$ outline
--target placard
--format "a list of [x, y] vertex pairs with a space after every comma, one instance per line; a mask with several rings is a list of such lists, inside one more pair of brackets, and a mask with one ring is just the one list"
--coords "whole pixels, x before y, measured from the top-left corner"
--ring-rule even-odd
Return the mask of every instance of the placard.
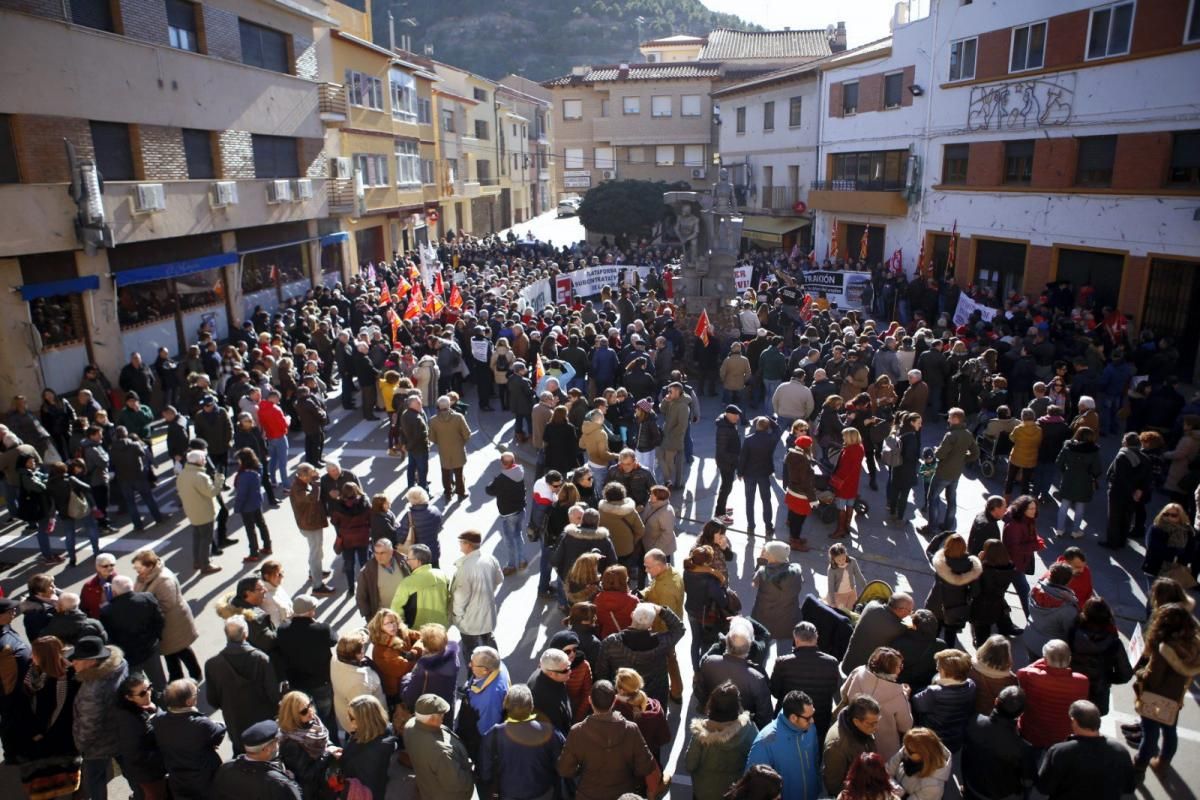
[[958, 303], [953, 318], [953, 323], [957, 326], [966, 324], [974, 312], [978, 311], [984, 322], [991, 322], [999, 310], [991, 308], [978, 303], [964, 293], [960, 293]]

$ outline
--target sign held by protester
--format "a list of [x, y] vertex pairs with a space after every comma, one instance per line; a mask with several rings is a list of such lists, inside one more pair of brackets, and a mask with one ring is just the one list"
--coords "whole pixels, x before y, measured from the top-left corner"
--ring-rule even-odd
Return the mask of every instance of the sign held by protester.
[[953, 319], [954, 326], [965, 325], [976, 310], [984, 322], [992, 322], [998, 310], [978, 303], [964, 293], [960, 293]]

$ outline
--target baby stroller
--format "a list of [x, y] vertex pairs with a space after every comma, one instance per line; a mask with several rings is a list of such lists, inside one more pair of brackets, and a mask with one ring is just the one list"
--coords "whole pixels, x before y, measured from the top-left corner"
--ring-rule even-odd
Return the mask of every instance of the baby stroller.
[[867, 603], [874, 600], [885, 603], [889, 600], [893, 593], [892, 586], [881, 580], [872, 580], [863, 588], [855, 602], [854, 607], [855, 611], [860, 613]]
[[1007, 471], [1008, 463], [1008, 457], [1012, 449], [1012, 443], [1008, 433], [1002, 433], [997, 437], [989, 437], [982, 431], [975, 437], [980, 451], [980, 456], [977, 463], [980, 474], [985, 478], [992, 478], [998, 471], [1003, 472]]
[[[814, 464], [815, 485], [817, 489], [818, 503], [815, 513], [822, 522], [831, 523], [836, 519], [835, 495], [830, 486], [829, 479], [833, 473], [840, 455], [841, 447], [827, 446], [824, 450], [823, 459]], [[855, 499], [854, 510], [856, 514], [869, 515], [869, 504], [860, 496]]]

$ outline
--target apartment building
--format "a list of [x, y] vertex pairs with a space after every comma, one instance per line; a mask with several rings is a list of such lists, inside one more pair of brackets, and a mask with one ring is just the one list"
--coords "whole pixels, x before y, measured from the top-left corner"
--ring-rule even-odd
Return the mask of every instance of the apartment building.
[[537, 82], [510, 73], [499, 81], [499, 94], [503, 102], [511, 104], [522, 117], [528, 121], [523, 128], [526, 141], [524, 146], [520, 181], [527, 184], [529, 208], [527, 219], [553, 209], [551, 189], [552, 182], [551, 139], [552, 94]]
[[[112, 377], [136, 350], [152, 361], [159, 346], [178, 353], [205, 329], [222, 339], [258, 306], [272, 310], [308, 291], [317, 282], [341, 279], [341, 260], [322, 251], [337, 251], [341, 235], [320, 225], [328, 210], [323, 126], [318, 111], [318, 69], [313, 32], [338, 24], [321, 0], [202, 0], [74, 0], [70, 3], [0, 0], [0, 72], [9, 78], [0, 106], [0, 276], [12, 290], [0, 297], [0, 394], [36, 396], [43, 386], [66, 392], [78, 386], [85, 363], [97, 363]], [[69, 162], [64, 140], [74, 148], [76, 164]], [[73, 179], [80, 188], [74, 202], [69, 191]]]
[[371, 22], [369, 6], [357, 0], [331, 1], [328, 12], [339, 23], [337, 28], [318, 31], [317, 50], [320, 67], [321, 119], [325, 126], [325, 146], [330, 168], [328, 191], [330, 219], [325, 226], [348, 234], [346, 256], [351, 267], [391, 258], [394, 253], [408, 254], [430, 237], [427, 211], [437, 204], [435, 127], [433, 123], [433, 84], [437, 79], [427, 63], [419, 63], [413, 55], [377, 46], [370, 41]]

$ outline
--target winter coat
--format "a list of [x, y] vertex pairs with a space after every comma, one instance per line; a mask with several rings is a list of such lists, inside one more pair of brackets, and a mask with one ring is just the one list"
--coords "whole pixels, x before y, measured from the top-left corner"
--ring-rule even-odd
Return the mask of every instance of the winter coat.
[[899, 618], [881, 602], [873, 600], [866, 605], [854, 629], [841, 664], [842, 671], [848, 673], [857, 667], [865, 665], [876, 648], [889, 645], [899, 636], [909, 630]]
[[373, 696], [387, 709], [387, 700], [383, 693], [382, 682], [378, 674], [369, 662], [353, 663], [341, 660], [335, 654], [330, 658], [329, 675], [329, 682], [333, 692], [334, 709], [339, 727], [344, 731], [348, 729], [348, 718], [347, 713], [350, 702], [355, 698], [364, 694]]
[[975, 700], [975, 711], [979, 714], [987, 715], [993, 710], [996, 699], [1002, 690], [1010, 686], [1016, 686], [1018, 682], [1015, 673], [1010, 670], [999, 670], [993, 669], [974, 659], [968, 676], [976, 685]]
[[[650, 490], [656, 483], [651, 472], [638, 463], [631, 472], [627, 472], [620, 468], [610, 470], [605, 479], [606, 483], [618, 483], [625, 487], [627, 496], [639, 507], [645, 507], [649, 501]], [[647, 545], [648, 550], [652, 545]], [[643, 423], [643, 427], [648, 423]]]
[[904, 755], [903, 751], [898, 751], [889, 758], [887, 764], [887, 772], [897, 784], [901, 786], [905, 797], [911, 800], [941, 800], [947, 782], [951, 778], [953, 766], [950, 752], [944, 745], [942, 749], [944, 765], [928, 776], [908, 775], [902, 765]]
[[428, 440], [438, 448], [441, 469], [446, 470], [458, 469], [465, 466], [467, 458], [466, 447], [470, 437], [470, 431], [465, 418], [462, 414], [451, 410], [441, 410], [428, 422]]
[[1065, 442], [1069, 439], [1071, 432], [1063, 417], [1046, 415], [1038, 418], [1037, 423], [1042, 430], [1042, 438], [1039, 448], [1038, 463], [1043, 464], [1054, 463]]
[[831, 723], [831, 713], [836, 701], [840, 696], [840, 688], [843, 678], [836, 658], [819, 650], [816, 646], [794, 648], [792, 653], [777, 657], [770, 675], [770, 690], [778, 709], [787, 693], [793, 690], [802, 690], [812, 699], [814, 706], [814, 722], [821, 738]]
[[411, 505], [398, 522], [398, 529], [396, 534], [402, 543], [407, 540], [410, 529], [414, 532], [413, 543], [427, 546], [430, 550], [432, 555], [433, 563], [437, 565], [440, 561], [440, 546], [438, 538], [443, 526], [442, 512], [428, 504]]
[[403, 678], [401, 688], [401, 700], [409, 710], [414, 709], [417, 701], [423, 694], [435, 694], [446, 700], [451, 706], [450, 711], [445, 715], [444, 724], [453, 729], [456, 681], [461, 662], [458, 642], [448, 641], [443, 651], [424, 654], [419, 658], [412, 671]]
[[827, 796], [836, 797], [841, 791], [847, 774], [851, 766], [862, 753], [879, 752], [874, 736], [861, 733], [852, 723], [848, 709], [843, 709], [838, 715], [836, 722], [826, 734], [822, 753], [822, 778]]
[[669, 501], [655, 502], [645, 505], [640, 515], [644, 527], [643, 544], [645, 550], [658, 549], [669, 556], [675, 553], [677, 549], [677, 544], [675, 532], [676, 524], [676, 517], [675, 512]]
[[1069, 440], [1064, 444], [1055, 462], [1061, 473], [1061, 500], [1069, 502], [1090, 502], [1094, 494], [1103, 471], [1099, 448], [1095, 443]]
[[670, 452], [678, 451], [684, 449], [686, 435], [692, 415], [692, 407], [689, 397], [686, 393], [677, 399], [668, 398], [662, 401], [660, 408], [663, 421], [663, 433], [662, 450]]
[[193, 427], [196, 437], [204, 439], [208, 446], [208, 452], [214, 461], [224, 459], [229, 452], [233, 434], [233, 427], [228, 413], [220, 407], [214, 407], [213, 411], [202, 411], [195, 414], [192, 418]]
[[816, 493], [815, 476], [812, 458], [804, 451], [796, 447], [789, 447], [783, 461], [786, 489], [793, 493], [805, 498], [811, 502], [816, 500]]
[[[426, 564], [418, 567], [401, 581], [391, 602], [391, 608], [405, 621], [408, 626], [417, 628], [429, 622], [449, 626], [449, 596], [450, 580], [443, 571]], [[405, 608], [411, 604], [413, 608]]]
[[702, 708], [712, 691], [726, 681], [730, 681], [739, 689], [743, 708], [750, 713], [756, 725], [766, 726], [773, 718], [773, 707], [770, 694], [770, 684], [764, 673], [747, 659], [726, 654], [720, 655], [709, 655], [704, 658], [695, 674], [693, 683], [694, 695]]
[[423, 411], [419, 411], [413, 408], [406, 408], [400, 416], [399, 425], [401, 436], [408, 450], [413, 453], [422, 454], [427, 454], [429, 450], [430, 438], [429, 424]]
[[977, 583], [983, 572], [981, 561], [974, 555], [948, 559], [942, 549], [934, 554], [931, 561], [935, 574], [935, 582], [925, 602], [925, 606], [946, 626], [961, 626], [968, 620], [970, 605], [978, 589]]
[[746, 357], [738, 353], [731, 353], [722, 363], [719, 369], [719, 376], [723, 389], [730, 391], [741, 391], [745, 389], [752, 375], [751, 365]]
[[74, 646], [80, 637], [89, 636], [100, 638], [104, 642], [108, 641], [107, 632], [100, 621], [89, 618], [79, 608], [69, 611], [60, 611], [52, 615], [41, 632], [40, 636], [55, 636], [68, 646]]
[[1043, 436], [1043, 432], [1036, 422], [1020, 421], [1009, 435], [1012, 447], [1009, 457], [1010, 462], [1013, 466], [1030, 469], [1036, 466], [1038, 462], [1038, 454]]
[[370, 510], [365, 497], [358, 495], [352, 504], [347, 504], [345, 496], [332, 504], [330, 517], [337, 534], [336, 541], [340, 543], [339, 548], [343, 550], [370, 547], [371, 543], [370, 530]]
[[1160, 643], [1157, 648], [1149, 653], [1138, 673], [1134, 688], [1138, 696], [1147, 691], [1184, 703], [1189, 688], [1195, 676], [1200, 675], [1200, 635], [1188, 640], [1178, 640]]
[[461, 557], [457, 562], [450, 589], [452, 600], [451, 622], [464, 634], [477, 635], [490, 634], [496, 630], [497, 612], [496, 592], [503, 581], [503, 574], [498, 562], [492, 555], [476, 550]]
[[997, 624], [1002, 620], [1009, 618], [1009, 608], [1006, 593], [1015, 576], [1015, 570], [1011, 564], [998, 566], [988, 565], [983, 566], [979, 579], [974, 585], [974, 593], [971, 599], [968, 618], [974, 626], [988, 626]]
[[579, 461], [578, 430], [570, 422], [560, 423], [551, 422], [545, 428], [542, 434], [545, 454], [545, 465], [548, 470], [556, 470], [565, 475], [577, 466]]
[[597, 634], [601, 640], [628, 627], [631, 623], [631, 615], [638, 602], [638, 598], [633, 594], [625, 592], [601, 590], [593, 599], [597, 613]]
[[501, 470], [484, 489], [487, 494], [496, 498], [497, 510], [501, 516], [506, 516], [523, 511], [526, 506], [526, 489], [523, 468], [520, 464], [516, 464], [506, 469]]
[[840, 567], [830, 564], [827, 574], [827, 584], [826, 595], [822, 600], [829, 605], [837, 607], [832, 594], [841, 586], [844, 574], [849, 571], [850, 583], [856, 594], [860, 595], [868, 583], [861, 570], [858, 560], [852, 556], [848, 556], [846, 566]]
[[109, 645], [109, 657], [85, 672], [76, 672], [75, 677], [80, 685], [74, 699], [72, 725], [73, 740], [78, 753], [85, 759], [101, 759], [118, 755], [118, 739], [113, 735], [112, 718], [119, 695], [119, 687], [129, 674], [129, 666], [120, 647]]
[[991, 539], [1002, 540], [1002, 535], [999, 523], [989, 512], [983, 511], [976, 515], [974, 519], [968, 535], [967, 550], [970, 555], [979, 555], [982, 551], [987, 540]]
[[814, 402], [811, 390], [801, 381], [793, 379], [780, 384], [771, 399], [772, 407], [777, 417], [792, 419], [810, 419], [814, 410]]
[[1036, 531], [1036, 519], [1030, 519], [1022, 515], [1019, 519], [1014, 516], [1010, 508], [1003, 517], [1005, 523], [1002, 536], [1002, 541], [1009, 554], [1015, 569], [1027, 575], [1032, 575], [1034, 567], [1034, 555], [1040, 548], [1038, 535]]
[[1102, 736], [1072, 736], [1048, 749], [1042, 760], [1035, 784], [1037, 791], [1052, 800], [1117, 800], [1133, 793], [1139, 780], [1126, 746], [1118, 741]]
[[1072, 651], [1071, 669], [1089, 678], [1089, 698], [1100, 710], [1102, 715], [1108, 714], [1111, 685], [1128, 683], [1133, 678], [1133, 669], [1129, 661], [1126, 649], [1115, 630], [1099, 629], [1076, 623], [1066, 640]]
[[936, 653], [947, 648], [947, 644], [936, 635], [936, 630], [914, 628], [906, 631], [889, 645], [902, 655], [903, 667], [897, 681], [909, 684], [914, 692], [924, 688], [932, 682], [937, 674]]
[[584, 419], [578, 443], [579, 448], [585, 451], [588, 460], [592, 463], [605, 466], [618, 459], [618, 454], [609, 451], [609, 437], [603, 421], [589, 420]]
[[262, 510], [264, 500], [263, 497], [261, 473], [255, 470], [243, 469], [238, 471], [235, 478], [235, 491], [232, 510], [236, 513], [243, 514]]
[[698, 620], [703, 619], [708, 611], [715, 609], [718, 617], [728, 608], [729, 601], [726, 589], [726, 582], [715, 570], [707, 566], [694, 566], [688, 558], [683, 560], [685, 596], [685, 611], [689, 617]]
[[820, 742], [816, 728], [811, 725], [803, 731], [793, 725], [782, 710], [775, 718], [763, 728], [756, 738], [747, 757], [747, 767], [757, 764], [769, 765], [777, 771], [783, 779], [782, 800], [814, 800], [822, 795], [823, 788], [820, 773]]
[[1033, 749], [1017, 732], [1015, 719], [990, 710], [976, 716], [968, 722], [962, 756], [962, 773], [964, 785], [971, 790], [963, 795], [997, 800], [1024, 796], [1025, 783], [1031, 779], [1034, 766]]
[[212, 720], [196, 708], [182, 712], [167, 711], [154, 718], [153, 731], [157, 746], [169, 775], [169, 784], [174, 798], [178, 800], [204, 800], [211, 797], [210, 786], [221, 763], [218, 748], [226, 736], [226, 725]]
[[122, 699], [117, 702], [114, 719], [117, 732], [119, 755], [123, 772], [131, 783], [147, 783], [164, 779], [166, 775], [165, 767], [154, 737], [153, 727], [159, 712], [142, 708]]
[[1031, 589], [1029, 601], [1029, 622], [1021, 638], [1032, 658], [1040, 657], [1044, 644], [1055, 639], [1068, 641], [1072, 627], [1079, 613], [1078, 601], [1074, 593], [1069, 587], [1054, 585], [1047, 579], [1042, 579]]
[[512, 372], [507, 381], [507, 387], [509, 402], [509, 411], [516, 416], [531, 416], [535, 400], [534, 389], [528, 377]]
[[1088, 681], [1087, 677], [1068, 668], [1049, 667], [1044, 658], [1040, 658], [1017, 672], [1019, 686], [1026, 692], [1026, 704], [1024, 712], [1018, 720], [1018, 731], [1033, 746], [1043, 748], [1065, 740], [1071, 732], [1069, 708], [1074, 701], [1088, 698]]
[[744, 439], [739, 455], [737, 472], [739, 476], [750, 478], [772, 477], [775, 473], [774, 453], [780, 441], [778, 425], [772, 423], [771, 427], [763, 431], [756, 430]]
[[862, 463], [865, 457], [865, 450], [862, 444], [853, 444], [844, 447], [838, 457], [837, 464], [833, 473], [830, 478], [830, 485], [838, 499], [854, 499], [858, 496], [860, 479], [862, 472]]
[[619, 669], [625, 667], [634, 669], [643, 677], [645, 694], [665, 704], [669, 695], [669, 679], [667, 667], [667, 655], [673, 652], [684, 634], [684, 627], [679, 617], [668, 608], [663, 607], [661, 618], [666, 626], [666, 631], [657, 633], [627, 627], [603, 639], [593, 676], [594, 680], [614, 680]]
[[841, 689], [841, 701], [843, 706], [860, 696], [869, 695], [880, 704], [880, 722], [875, 734], [876, 751], [881, 754], [894, 752], [901, 747], [903, 735], [915, 725], [909, 699], [899, 683], [887, 676], [877, 675], [865, 665], [850, 671]]
[[957, 752], [961, 749], [967, 723], [975, 716], [975, 701], [977, 689], [973, 681], [969, 677], [965, 682], [955, 683], [938, 681], [916, 694], [912, 699], [912, 707], [918, 724], [933, 729], [950, 752]]
[[213, 778], [209, 797], [213, 800], [236, 800], [251, 797], [267, 800], [293, 800], [302, 797], [302, 789], [289, 770], [277, 760], [263, 762], [251, 760], [243, 754], [220, 766]]
[[240, 749], [240, 733], [250, 725], [264, 719], [273, 719], [280, 699], [278, 678], [267, 654], [248, 643], [228, 643], [225, 648], [206, 662], [204, 667], [206, 699], [212, 708], [222, 710], [235, 749]]
[[735, 471], [739, 463], [742, 441], [740, 429], [738, 425], [729, 421], [723, 413], [716, 418], [714, 423], [716, 442], [715, 460], [719, 471]]
[[346, 742], [340, 762], [344, 779], [348, 782], [352, 779], [356, 779], [372, 793], [372, 798], [385, 798], [389, 768], [398, 746], [397, 737], [392, 733], [392, 729], [389, 724], [383, 734], [367, 743], [360, 743], [352, 737]]
[[787, 563], [768, 563], [758, 568], [752, 581], [756, 594], [751, 616], [767, 627], [772, 638], [786, 640], [790, 638], [794, 627], [800, 620], [799, 598], [803, 587], [803, 573], [799, 564]]
[[164, 627], [165, 616], [154, 595], [148, 592], [129, 592], [121, 595], [115, 595], [110, 603], [102, 609], [100, 619], [113, 643], [120, 646], [131, 664], [140, 665], [152, 658], [158, 659], [160, 640]]
[[324, 506], [320, 500], [320, 491], [318, 482], [309, 483], [295, 477], [290, 487], [289, 498], [296, 524], [300, 530], [319, 531], [325, 528], [328, 524]]
[[203, 465], [186, 464], [183, 469], [176, 477], [176, 489], [188, 521], [195, 526], [210, 524], [216, 519], [217, 509], [217, 498], [220, 490], [206, 472]]
[[277, 649], [282, 670], [280, 677], [288, 681], [291, 688], [312, 693], [329, 685], [330, 650], [337, 642], [337, 636], [327, 624], [305, 616], [294, 616], [281, 624], [276, 635]]
[[758, 730], [751, 720], [748, 712], [743, 711], [736, 720], [725, 722], [714, 722], [701, 717], [694, 717], [689, 724], [690, 738], [685, 757], [686, 766], [692, 781], [694, 800], [721, 800], [730, 785], [740, 778], [745, 771], [749, 754], [758, 736]]
[[618, 503], [601, 500], [598, 507], [600, 514], [600, 525], [608, 529], [618, 558], [623, 558], [632, 554], [639, 541], [643, 539], [645, 531], [644, 525], [632, 498], [627, 497]]
[[640, 792], [643, 779], [655, 772], [658, 766], [637, 727], [619, 713], [610, 711], [595, 714], [571, 729], [557, 764], [558, 774], [565, 778], [578, 778], [576, 800], [610, 800], [627, 792]]
[[935, 451], [937, 462], [935, 478], [947, 480], [958, 479], [967, 465], [977, 460], [979, 456], [979, 449], [976, 440], [964, 425], [951, 425]]
[[554, 552], [552, 563], [561, 581], [566, 582], [568, 574], [579, 556], [593, 549], [598, 549], [602, 552], [601, 566], [615, 565], [617, 558], [615, 550], [607, 529], [602, 526], [594, 529], [568, 524], [563, 530], [563, 536]]

